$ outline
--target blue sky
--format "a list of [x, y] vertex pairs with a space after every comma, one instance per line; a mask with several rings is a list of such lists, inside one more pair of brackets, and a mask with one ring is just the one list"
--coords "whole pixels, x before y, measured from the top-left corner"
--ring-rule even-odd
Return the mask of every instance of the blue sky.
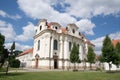
[[104, 38], [104, 36], [108, 33], [112, 40], [113, 39], [120, 39], [120, 0], [1, 0], [0, 5], [0, 32], [6, 36], [6, 39], [5, 44], [6, 48], [10, 48], [11, 45], [13, 41], [16, 41], [16, 49], [21, 50], [23, 50], [33, 47], [33, 41], [34, 31], [37, 24], [39, 20], [44, 18], [48, 20], [48, 22], [57, 22], [61, 24], [64, 28], [67, 24], [71, 23], [75, 23], [79, 28], [79, 31], [86, 35], [87, 39], [88, 39], [93, 43], [96, 45], [95, 50], [96, 53], [98, 54], [102, 53], [100, 51], [102, 46], [102, 42]]

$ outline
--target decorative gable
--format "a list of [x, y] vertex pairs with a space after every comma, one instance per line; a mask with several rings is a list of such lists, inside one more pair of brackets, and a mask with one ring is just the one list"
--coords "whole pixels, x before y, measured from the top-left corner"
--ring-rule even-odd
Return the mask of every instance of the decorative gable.
[[77, 36], [78, 32], [78, 28], [79, 29], [76, 24], [68, 24], [66, 28], [70, 34], [76, 34]]

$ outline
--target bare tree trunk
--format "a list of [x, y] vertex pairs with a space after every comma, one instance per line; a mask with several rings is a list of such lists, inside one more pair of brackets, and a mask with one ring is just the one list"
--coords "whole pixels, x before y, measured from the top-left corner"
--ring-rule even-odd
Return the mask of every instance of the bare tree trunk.
[[4, 63], [1, 63], [0, 66], [1, 69]]
[[86, 69], [86, 62], [84, 58], [83, 63], [83, 67], [85, 71]]
[[92, 64], [90, 62], [90, 70], [92, 70]]
[[79, 62], [78, 64], [78, 70], [79, 68]]
[[74, 62], [74, 70], [76, 70], [76, 64]]
[[9, 63], [8, 61], [6, 72], [6, 76], [8, 74], [9, 64]]
[[109, 71], [111, 71], [111, 63], [109, 61]]
[[86, 70], [86, 62], [84, 62], [84, 70]]

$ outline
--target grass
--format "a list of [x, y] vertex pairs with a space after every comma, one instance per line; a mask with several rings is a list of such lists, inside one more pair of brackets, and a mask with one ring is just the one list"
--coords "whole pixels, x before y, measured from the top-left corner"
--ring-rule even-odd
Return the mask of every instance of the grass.
[[24, 72], [24, 73], [22, 72], [10, 73], [7, 75], [6, 75], [2, 73], [0, 73], [0, 80], [120, 80], [120, 73], [112, 73], [98, 72], [76, 72], [68, 71], [70, 72], [66, 71], [58, 71], [53, 72]]
[[0, 72], [5, 72], [6, 70], [6, 68], [0, 68]]
[[[0, 72], [5, 72], [7, 68], [0, 68]], [[9, 70], [21, 70], [18, 68], [9, 68]]]

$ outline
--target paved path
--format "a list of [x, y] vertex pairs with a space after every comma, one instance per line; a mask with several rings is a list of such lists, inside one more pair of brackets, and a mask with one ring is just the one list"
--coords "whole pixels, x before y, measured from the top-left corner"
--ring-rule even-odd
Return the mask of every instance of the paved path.
[[66, 71], [68, 70], [56, 69], [50, 69], [52, 70], [48, 69], [40, 69], [28, 68], [21, 68], [23, 69], [13, 70], [9, 70], [9, 72], [39, 72], [52, 71]]
[[[28, 72], [44, 72], [44, 71], [64, 71], [64, 70], [61, 70], [61, 69], [51, 69], [51, 70], [50, 69], [34, 69], [34, 68], [24, 68], [24, 70], [28, 71]], [[65, 71], [66, 71], [66, 70]]]
[[[64, 69], [41, 69], [29, 68], [21, 68], [23, 69], [13, 70], [8, 71], [11, 72], [41, 72], [54, 71], [68, 71], [67, 69], [63, 70]], [[82, 69], [80, 70], [78, 71], [85, 71]], [[89, 70], [84, 70], [87, 71], [91, 71]], [[70, 71], [73, 71], [71, 70], [73, 69], [69, 70]], [[91, 70], [94, 71], [96, 70]]]

